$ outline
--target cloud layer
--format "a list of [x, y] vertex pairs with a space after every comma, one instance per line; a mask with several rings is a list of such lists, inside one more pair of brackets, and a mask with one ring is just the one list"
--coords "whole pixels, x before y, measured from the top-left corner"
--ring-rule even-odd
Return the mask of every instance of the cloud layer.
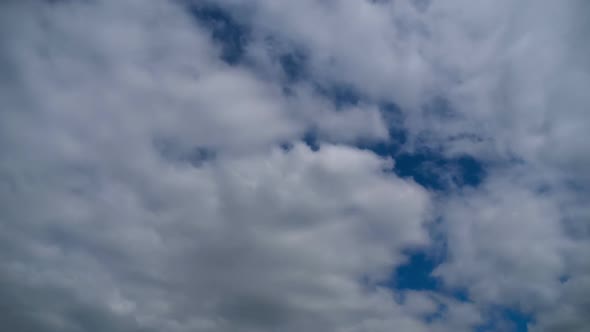
[[[587, 331], [590, 291], [589, 160], [587, 149], [590, 72], [590, 48], [584, 41], [590, 27], [587, 2], [435, 1], [126, 1], [4, 1], [0, 6], [0, 323], [14, 331], [473, 331], [517, 331], [518, 325], [502, 312], [519, 312], [531, 331]], [[395, 271], [416, 251], [431, 254], [437, 265], [429, 274], [439, 282], [427, 289], [396, 289]], [[481, 184], [459, 181], [449, 162], [430, 162], [401, 173], [395, 159], [401, 154], [432, 158], [472, 158], [487, 174]], [[437, 191], [417, 182], [425, 170], [449, 184]], [[396, 147], [385, 153], [374, 146]]]

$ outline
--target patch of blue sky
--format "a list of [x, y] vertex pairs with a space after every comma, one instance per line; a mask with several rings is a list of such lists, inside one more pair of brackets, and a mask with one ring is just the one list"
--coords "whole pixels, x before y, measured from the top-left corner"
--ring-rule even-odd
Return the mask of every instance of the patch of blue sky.
[[391, 279], [388, 284], [391, 288], [398, 290], [437, 290], [441, 288], [441, 280], [433, 276], [432, 273], [438, 264], [439, 264], [433, 256], [423, 251], [418, 251], [409, 254], [408, 261], [404, 264], [400, 266], [395, 270]]
[[247, 25], [237, 21], [229, 12], [219, 7], [212, 4], [198, 4], [190, 7], [190, 12], [199, 24], [210, 31], [212, 39], [221, 46], [222, 51], [220, 56], [227, 63], [233, 65], [237, 64], [244, 58], [247, 45], [251, 37], [251, 30]]
[[353, 87], [347, 84], [337, 83], [331, 82], [326, 83], [320, 82], [316, 82], [314, 85], [317, 93], [332, 101], [336, 109], [340, 109], [344, 107], [351, 106], [355, 106], [365, 99], [360, 92]]
[[484, 180], [486, 172], [483, 164], [473, 157], [466, 155], [458, 157], [449, 158], [437, 153], [427, 151], [416, 153], [402, 153], [395, 156], [395, 172], [402, 177], [414, 179], [416, 182], [429, 189], [440, 190], [445, 190], [455, 186], [477, 186]]
[[486, 322], [475, 328], [475, 332], [495, 332], [499, 331], [506, 332], [529, 332], [528, 325], [534, 322], [534, 318], [518, 310], [501, 307], [491, 309], [488, 315]]
[[278, 55], [278, 60], [282, 70], [287, 82], [292, 83], [307, 79], [309, 78], [307, 67], [307, 58], [305, 54], [301, 51], [295, 50], [290, 51], [292, 52], [285, 52]]
[[[433, 272], [442, 261], [425, 251], [415, 251], [408, 254], [408, 259], [406, 263], [399, 266], [395, 269], [389, 281], [380, 285], [390, 288], [403, 296], [403, 292], [408, 290], [417, 291], [427, 291], [439, 293], [453, 298], [462, 302], [471, 302], [467, 290], [446, 288], [442, 280], [433, 276]], [[535, 321], [533, 317], [514, 308], [496, 307], [485, 312], [485, 322], [475, 327], [474, 332], [529, 332], [528, 326]], [[428, 315], [423, 318], [425, 322], [432, 322], [438, 319], [443, 319], [446, 308], [444, 304], [440, 303], [437, 311]]]
[[217, 157], [217, 153], [214, 149], [204, 146], [184, 147], [169, 139], [160, 138], [153, 141], [154, 147], [163, 159], [170, 160], [177, 162], [190, 164], [194, 167], [199, 167], [208, 162], [212, 161]]
[[395, 132], [390, 131], [390, 141], [365, 144], [360, 145], [361, 148], [370, 150], [379, 155], [385, 157], [392, 157], [395, 161], [395, 166], [393, 170], [397, 175], [403, 178], [413, 179], [417, 183], [430, 190], [443, 191], [453, 188], [468, 186], [475, 187], [479, 185], [485, 180], [486, 174], [485, 165], [474, 157], [467, 155], [455, 157], [448, 157], [438, 152], [430, 150], [423, 150], [415, 152], [405, 152], [402, 148], [405, 136], [403, 130], [398, 130]]

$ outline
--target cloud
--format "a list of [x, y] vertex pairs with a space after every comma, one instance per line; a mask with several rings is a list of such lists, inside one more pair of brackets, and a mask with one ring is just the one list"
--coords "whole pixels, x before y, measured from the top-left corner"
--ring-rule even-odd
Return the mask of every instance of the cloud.
[[[44, 170], [49, 184], [13, 179], [13, 188], [3, 190], [4, 212], [10, 217], [4, 224], [3, 275], [22, 287], [36, 287], [44, 290], [61, 289], [92, 304], [98, 311], [115, 315], [126, 324], [132, 323], [144, 328], [179, 330], [252, 330], [280, 328], [287, 331], [305, 328], [330, 330], [366, 324], [387, 327], [386, 320], [402, 320], [419, 330], [425, 328], [419, 319], [405, 316], [385, 290], [373, 291], [364, 290], [359, 280], [366, 278], [380, 280], [386, 277], [390, 268], [401, 261], [400, 248], [424, 244], [427, 239], [422, 223], [427, 219], [429, 199], [424, 189], [382, 171], [389, 164], [370, 153], [344, 147], [326, 146], [315, 152], [300, 144], [289, 151], [277, 149], [269, 154], [217, 160], [197, 168], [187, 165], [171, 165], [164, 160], [156, 160], [131, 176], [120, 177], [112, 173], [115, 167], [96, 168], [89, 174], [61, 174], [46, 161], [39, 161], [34, 171]], [[42, 308], [43, 303], [34, 298], [28, 306], [54, 316], [68, 324], [74, 324], [72, 313], [51, 307]], [[82, 330], [98, 330], [101, 326], [83, 325]]]
[[494, 305], [518, 307], [540, 315], [538, 329], [549, 328], [551, 302], [571, 305], [568, 320], [586, 328], [588, 324], [579, 314], [581, 303], [565, 295], [573, 284], [584, 295], [584, 282], [560, 283], [562, 275], [588, 276], [588, 268], [572, 261], [573, 257], [584, 256], [589, 234], [582, 225], [587, 218], [588, 176], [585, 140], [588, 122], [587, 109], [590, 104], [585, 88], [590, 82], [587, 44], [583, 37], [588, 30], [587, 5], [584, 1], [515, 3], [507, 1], [429, 1], [425, 2], [405, 1], [301, 1], [293, 3], [260, 0], [253, 2], [223, 2], [227, 8], [265, 34], [279, 36], [305, 51], [311, 79], [328, 84], [338, 82], [351, 85], [357, 93], [370, 100], [396, 102], [403, 114], [403, 127], [407, 135], [406, 151], [439, 151], [453, 158], [469, 155], [485, 162], [491, 176], [478, 188], [441, 193], [441, 218], [450, 258], [439, 270], [446, 284], [470, 290], [470, 296], [484, 307]]
[[[452, 153], [472, 153], [487, 158], [508, 158], [516, 156], [531, 161], [560, 167], [567, 163], [570, 170], [585, 178], [583, 144], [578, 138], [586, 131], [586, 109], [590, 101], [584, 90], [590, 80], [587, 57], [589, 50], [583, 38], [589, 23], [584, 14], [588, 5], [582, 1], [555, 3], [550, 1], [515, 4], [509, 1], [485, 1], [476, 5], [469, 1], [295, 1], [252, 1], [219, 1], [243, 21], [255, 27], [256, 35], [263, 36], [251, 42], [250, 48], [254, 54], [268, 35], [285, 42], [306, 55], [306, 66], [313, 79], [326, 84], [331, 82], [350, 84], [362, 94], [377, 100], [395, 101], [406, 114], [406, 127], [416, 143], [440, 146]], [[427, 107], [442, 96], [450, 104], [452, 117], [433, 116]]]
[[[392, 268], [403, 261], [402, 249], [428, 243], [424, 226], [430, 215], [430, 195], [417, 184], [398, 178], [391, 172], [392, 162], [352, 147], [326, 143], [316, 152], [296, 140], [312, 125], [336, 143], [382, 130], [378, 111], [345, 110], [338, 114], [317, 96], [306, 101], [324, 114], [313, 121], [273, 85], [246, 68], [229, 66], [218, 58], [218, 48], [178, 5], [130, 1], [126, 2], [3, 4], [3, 28], [20, 38], [3, 39], [3, 70], [13, 73], [2, 80], [3, 89], [1, 189], [2, 205], [2, 286], [5, 327], [35, 331], [166, 330], [172, 331], [343, 330], [385, 329], [397, 323], [419, 332], [428, 329], [420, 317], [408, 316], [386, 288], [365, 289], [362, 280], [378, 281], [387, 278]], [[295, 141], [289, 150], [278, 147], [282, 141]], [[211, 151], [207, 158], [193, 152]]]
[[556, 292], [560, 286], [560, 278], [566, 271], [563, 256], [569, 240], [561, 227], [561, 214], [555, 201], [551, 195], [537, 193], [515, 179], [511, 179], [505, 174], [493, 176], [480, 190], [467, 189], [463, 194], [449, 198], [450, 202], [446, 204], [444, 217], [450, 258], [438, 268], [437, 274], [442, 275], [450, 285], [468, 287], [471, 296], [486, 303], [520, 305], [529, 310], [538, 303], [550, 303], [555, 301]]
[[[579, 201], [571, 202], [572, 193], [568, 189], [558, 185], [548, 185], [546, 180], [541, 180], [531, 173], [527, 174], [510, 168], [509, 172], [500, 172], [492, 174], [480, 189], [469, 188], [456, 195], [446, 196], [440, 229], [444, 234], [448, 258], [436, 268], [434, 275], [442, 278], [448, 287], [467, 290], [471, 300], [490, 310], [500, 307], [514, 308], [534, 317], [529, 324], [530, 331], [551, 331], [564, 330], [581, 331], [587, 328], [588, 320], [583, 313], [588, 304], [582, 299], [588, 292], [586, 281], [589, 270], [588, 264], [580, 260], [588, 249], [588, 233], [580, 224], [586, 217], [579, 214], [588, 212], [587, 208], [582, 208]], [[539, 183], [544, 183], [545, 188], [538, 188]]]
[[[240, 331], [472, 331], [494, 317], [490, 312], [507, 308], [531, 315], [530, 331], [587, 330], [588, 264], [584, 258], [590, 242], [586, 140], [590, 49], [584, 39], [589, 27], [587, 2], [433, 1], [267, 1], [170, 2], [130, 1], [89, 1], [3, 2], [0, 11], [0, 287], [3, 325], [26, 331], [208, 331], [217, 330]], [[407, 260], [408, 249], [440, 250], [433, 275], [441, 285], [428, 290], [388, 289], [394, 271]], [[396, 176], [396, 171], [406, 177], [432, 177], [432, 193], [414, 181]], [[399, 152], [370, 151], [371, 141], [399, 146]], [[456, 175], [471, 165], [478, 169], [473, 181]], [[400, 116], [389, 114], [383, 104], [398, 105]], [[191, 6], [214, 6], [199, 17]], [[320, 149], [312, 149], [303, 142], [312, 135]], [[397, 137], [388, 130], [401, 129], [404, 139]], [[412, 168], [418, 159], [427, 171]], [[399, 156], [398, 161], [376, 155]], [[465, 299], [453, 292], [465, 291]]]

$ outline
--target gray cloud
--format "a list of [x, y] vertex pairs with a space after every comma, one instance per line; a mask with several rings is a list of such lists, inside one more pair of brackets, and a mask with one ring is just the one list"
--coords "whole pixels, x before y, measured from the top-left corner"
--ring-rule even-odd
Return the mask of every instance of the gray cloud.
[[[310, 71], [317, 80], [352, 84], [362, 95], [395, 101], [401, 107], [409, 139], [406, 149], [437, 149], [449, 155], [471, 154], [488, 162], [491, 176], [482, 187], [443, 197], [440, 213], [450, 257], [438, 270], [447, 285], [469, 289], [474, 300], [484, 308], [492, 305], [509, 306], [524, 310], [539, 318], [536, 330], [583, 329], [589, 325], [582, 312], [585, 306], [571, 291], [586, 295], [585, 279], [590, 270], [576, 258], [586, 256], [588, 240], [588, 200], [587, 141], [589, 95], [585, 90], [590, 83], [588, 50], [584, 37], [589, 32], [588, 7], [585, 1], [515, 3], [508, 1], [433, 1], [425, 2], [397, 1], [323, 2], [315, 1], [281, 2], [260, 0], [254, 2], [224, 2], [230, 10], [242, 14], [251, 13], [251, 23], [267, 33], [281, 36], [307, 51]], [[431, 110], [432, 101], [441, 98], [449, 105], [448, 110], [439, 114]], [[572, 281], [563, 282], [564, 275]]]
[[[586, 145], [589, 69], [585, 36], [589, 26], [584, 1], [514, 3], [507, 1], [357, 1], [244, 1], [218, 2], [252, 28], [252, 39], [245, 52], [251, 66], [230, 66], [221, 60], [222, 49], [186, 11], [182, 2], [132, 1], [3, 2], [0, 12], [0, 287], [1, 325], [24, 331], [390, 331], [470, 331], [485, 320], [485, 312], [493, 306], [517, 308], [535, 316], [531, 331], [586, 330], [590, 267], [584, 258], [589, 246]], [[490, 175], [480, 187], [451, 191], [438, 198], [410, 180], [399, 179], [391, 170], [394, 162], [351, 146], [358, 140], [386, 140], [388, 124], [376, 105], [385, 100], [400, 105], [409, 139], [404, 149], [428, 148], [450, 155], [469, 153], [488, 162]], [[440, 216], [437, 230], [445, 237], [449, 258], [435, 270], [446, 286], [469, 290], [470, 301], [460, 301], [433, 291], [395, 291], [379, 285], [404, 258], [405, 249], [433, 245], [423, 225]], [[268, 35], [305, 52], [311, 81], [298, 81], [284, 94]], [[337, 109], [330, 98], [315, 91], [313, 83], [350, 85], [366, 99]], [[310, 128], [316, 131], [322, 147], [314, 152], [299, 140]], [[445, 115], [427, 109], [437, 99], [450, 105]], [[292, 142], [290, 150], [277, 147]]]
[[[362, 135], [374, 135], [362, 122], [381, 128], [379, 113], [350, 110], [339, 114], [317, 96], [302, 102], [321, 110], [322, 116], [312, 120], [274, 87], [246, 69], [227, 66], [217, 58], [217, 49], [181, 8], [171, 4], [132, 2], [3, 4], [3, 31], [16, 37], [2, 39], [3, 67], [15, 74], [2, 79], [3, 90], [1, 187], [2, 207], [2, 263], [3, 325], [18, 330], [53, 331], [138, 331], [148, 330], [195, 331], [322, 330], [386, 328], [388, 320], [400, 321], [418, 331], [427, 328], [418, 317], [406, 316], [387, 290], [365, 291], [361, 279], [383, 280], [394, 266], [402, 262], [401, 249], [428, 242], [423, 226], [429, 216], [429, 195], [421, 187], [390, 174], [391, 162], [351, 147], [325, 144], [317, 153], [298, 142], [288, 152], [275, 147], [282, 141], [290, 141], [302, 135], [307, 126], [326, 127], [332, 141], [350, 140], [356, 130]], [[177, 155], [201, 147], [215, 150], [215, 157], [193, 165]], [[346, 135], [338, 134], [338, 127], [345, 128]]]

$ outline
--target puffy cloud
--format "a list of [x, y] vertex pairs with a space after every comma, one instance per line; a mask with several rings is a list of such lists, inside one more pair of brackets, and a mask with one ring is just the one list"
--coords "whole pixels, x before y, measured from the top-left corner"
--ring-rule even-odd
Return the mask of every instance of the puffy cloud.
[[[580, 314], [585, 306], [569, 294], [575, 286], [578, 295], [587, 293], [582, 281], [590, 272], [576, 257], [585, 256], [589, 237], [587, 229], [588, 181], [587, 141], [589, 94], [585, 91], [590, 82], [589, 48], [583, 37], [589, 32], [588, 5], [585, 1], [555, 2], [461, 1], [299, 1], [295, 3], [259, 0], [254, 2], [228, 1], [221, 3], [265, 34], [279, 36], [304, 52], [311, 78], [328, 85], [335, 82], [352, 85], [357, 93], [370, 100], [394, 102], [400, 106], [408, 139], [404, 148], [440, 151], [451, 156], [469, 154], [486, 161], [490, 177], [481, 187], [457, 193], [443, 192], [440, 205], [441, 225], [449, 258], [438, 270], [446, 285], [470, 290], [470, 297], [484, 308], [494, 305], [520, 308], [540, 317], [536, 328], [542, 330], [567, 326], [587, 328], [589, 322]], [[568, 309], [553, 311], [558, 303]], [[571, 277], [571, 282], [563, 282], [565, 276]]]
[[528, 327], [533, 331], [552, 331], [563, 330], [582, 331], [588, 327], [588, 320], [584, 313], [587, 303], [583, 300], [589, 289], [585, 281], [590, 270], [584, 256], [588, 249], [588, 232], [583, 225], [587, 219], [588, 209], [577, 199], [572, 203], [572, 195], [577, 198], [580, 193], [572, 194], [570, 189], [554, 182], [550, 184], [533, 173], [527, 174], [529, 168], [493, 173], [481, 188], [469, 188], [456, 194], [445, 197], [441, 210], [443, 221], [439, 226], [444, 235], [447, 258], [433, 273], [444, 279], [448, 287], [467, 290], [471, 300], [480, 304], [485, 311], [500, 307], [510, 307], [528, 314], [533, 318]]
[[[587, 313], [590, 305], [588, 302], [590, 286], [588, 276], [584, 275], [570, 279], [565, 282], [563, 288], [564, 288], [556, 302], [560, 305], [553, 305], [539, 316], [538, 323], [532, 329], [532, 331], [562, 331], [564, 330], [577, 332], [586, 330], [588, 326], [588, 322]], [[588, 250], [588, 247], [583, 250]]]
[[[393, 265], [402, 262], [400, 249], [423, 244], [428, 239], [421, 225], [427, 217], [429, 200], [425, 190], [382, 171], [391, 165], [370, 153], [344, 147], [326, 146], [315, 152], [300, 143], [288, 152], [280, 149], [260, 155], [216, 160], [196, 168], [190, 165], [175, 165], [156, 159], [132, 176], [116, 176], [113, 167], [97, 167], [87, 174], [77, 173], [59, 174], [60, 169], [52, 169], [47, 161], [37, 162], [36, 173], [45, 171], [45, 180], [40, 183], [3, 174], [3, 179], [13, 181], [12, 187], [3, 189], [3, 209], [8, 217], [3, 224], [3, 276], [34, 295], [27, 307], [52, 316], [66, 324], [76, 324], [76, 316], [68, 310], [77, 304], [64, 303], [65, 308], [40, 308], [44, 302], [36, 300], [35, 287], [46, 290], [61, 289], [89, 304], [123, 322], [146, 328], [178, 330], [252, 330], [280, 328], [289, 331], [303, 328], [335, 330], [346, 327], [356, 331], [356, 325], [388, 326], [387, 321], [403, 321], [419, 330], [425, 328], [419, 319], [406, 316], [387, 291], [365, 289], [360, 280], [383, 280]], [[95, 327], [80, 321], [84, 330], [103, 329], [108, 322]]]
[[[586, 330], [589, 266], [584, 258], [589, 249], [587, 135], [590, 73], [588, 44], [583, 41], [589, 26], [587, 2], [433, 1], [282, 1], [152, 2], [130, 1], [91, 1], [3, 2], [0, 6], [0, 208], [1, 287], [3, 307], [10, 308], [0, 319], [3, 325], [26, 331], [159, 330], [310, 331], [472, 331], [493, 308], [512, 307], [532, 315], [531, 331]], [[391, 169], [395, 162], [355, 148], [354, 143], [387, 139], [389, 127], [403, 128], [406, 150], [455, 157], [468, 154], [485, 161], [486, 180], [470, 189], [446, 186], [436, 198], [414, 182], [398, 178]], [[447, 256], [436, 270], [444, 290], [403, 291], [387, 289], [382, 283], [396, 266], [404, 263], [406, 249], [433, 245], [424, 225], [434, 219]], [[222, 34], [210, 34], [186, 6], [216, 5], [249, 29], [239, 60], [228, 62]], [[359, 96], [354, 102], [342, 102], [325, 91], [343, 85]], [[310, 132], [319, 139], [321, 148], [315, 152], [299, 141]], [[445, 294], [455, 288], [468, 290], [468, 300], [461, 301]], [[384, 103], [398, 104], [401, 116], [392, 116], [378, 107]], [[290, 56], [294, 62], [286, 69], [283, 56]]]
[[512, 179], [505, 179], [493, 177], [479, 190], [468, 189], [457, 197], [450, 197], [444, 214], [449, 254], [448, 260], [439, 267], [437, 273], [445, 277], [446, 282], [454, 286], [467, 286], [472, 297], [479, 300], [483, 299], [486, 303], [521, 305], [527, 309], [541, 302], [554, 302], [560, 285], [560, 277], [566, 274], [565, 262], [562, 257], [569, 241], [560, 224], [561, 213], [550, 195], [538, 193]]
[[[369, 136], [384, 136], [379, 112], [354, 109], [339, 111], [313, 94], [299, 98], [284, 96], [279, 87], [245, 68], [230, 66], [218, 59], [219, 50], [181, 7], [173, 3], [109, 2], [8, 3], [2, 4], [2, 32], [15, 38], [2, 38], [2, 86], [0, 193], [2, 203], [0, 284], [3, 297], [2, 325], [15, 330], [56, 331], [224, 330], [241, 331], [278, 330], [384, 330], [396, 323], [415, 331], [428, 330], [420, 317], [407, 314], [389, 290], [374, 284], [388, 277], [392, 268], [403, 261], [402, 250], [429, 242], [423, 227], [430, 217], [430, 196], [421, 186], [394, 176], [391, 161], [352, 147], [324, 143], [317, 152], [298, 142], [285, 150], [278, 144], [295, 141], [311, 126], [334, 142]], [[322, 115], [311, 119], [303, 104], [315, 107]]]
[[[294, 49], [306, 54], [305, 63], [314, 79], [321, 82], [350, 84], [362, 94], [374, 99], [393, 101], [400, 105], [406, 116], [405, 126], [416, 144], [441, 147], [451, 153], [473, 153], [485, 158], [523, 158], [528, 161], [545, 163], [560, 167], [566, 166], [578, 176], [586, 178], [583, 140], [579, 139], [587, 130], [586, 110], [590, 100], [584, 89], [590, 81], [587, 57], [590, 51], [583, 39], [589, 25], [587, 17], [588, 5], [583, 1], [555, 2], [551, 1], [515, 3], [510, 1], [484, 1], [476, 4], [464, 0], [442, 1], [258, 1], [219, 1], [238, 17], [257, 28], [258, 34], [284, 40]], [[451, 106], [449, 112], [440, 112], [440, 107], [427, 107], [441, 98]], [[253, 54], [266, 39], [252, 41]]]

